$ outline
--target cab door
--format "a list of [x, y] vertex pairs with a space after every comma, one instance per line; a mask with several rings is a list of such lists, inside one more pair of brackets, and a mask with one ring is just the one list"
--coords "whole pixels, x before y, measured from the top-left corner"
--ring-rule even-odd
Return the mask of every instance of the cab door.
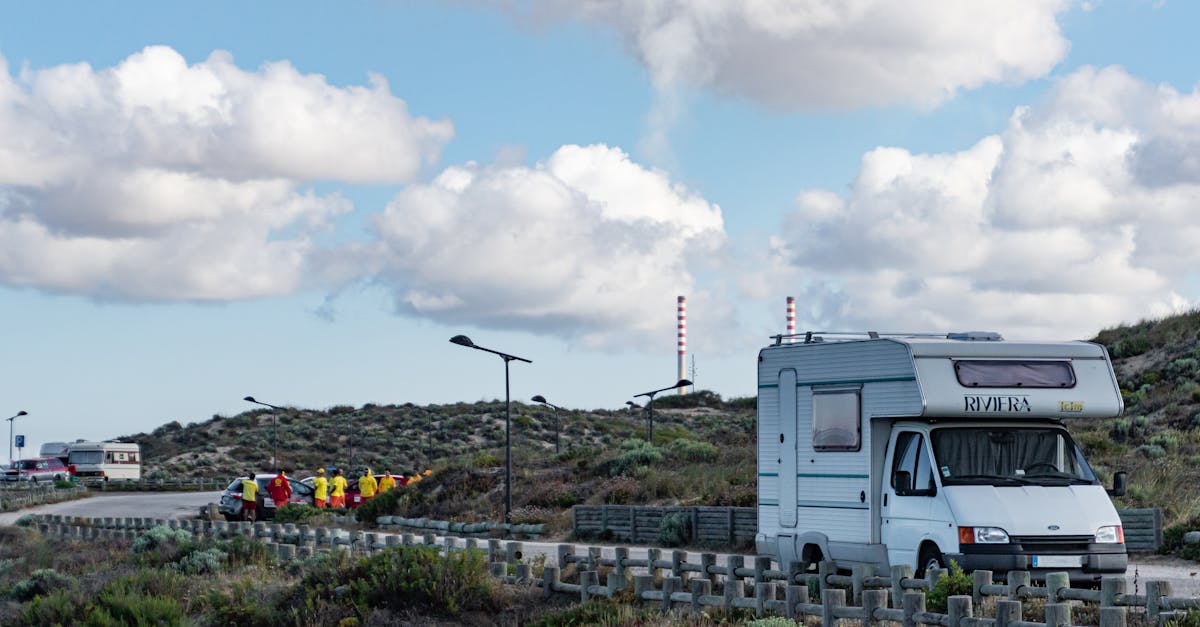
[[931, 522], [932, 507], [937, 491], [926, 435], [920, 431], [899, 429], [894, 431], [891, 439], [885, 468], [889, 471], [882, 490], [884, 496], [881, 511], [881, 539], [887, 548], [889, 563], [893, 565], [907, 564], [915, 566], [920, 542], [931, 535]]

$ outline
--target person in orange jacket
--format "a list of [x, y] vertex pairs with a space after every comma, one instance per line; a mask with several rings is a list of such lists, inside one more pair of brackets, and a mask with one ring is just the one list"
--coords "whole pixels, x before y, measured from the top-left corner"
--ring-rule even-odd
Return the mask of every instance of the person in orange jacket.
[[276, 507], [282, 507], [288, 504], [292, 491], [290, 483], [286, 476], [285, 471], [280, 470], [278, 475], [269, 482], [267, 489], [269, 495], [275, 503]]
[[347, 487], [347, 481], [340, 469], [335, 469], [333, 478], [331, 482], [332, 490], [330, 494], [330, 508], [343, 508], [346, 506], [345, 497], [346, 499], [345, 491]]
[[382, 495], [396, 486], [396, 478], [390, 473], [390, 469], [386, 469], [383, 477], [380, 478], [378, 482], [378, 494]]

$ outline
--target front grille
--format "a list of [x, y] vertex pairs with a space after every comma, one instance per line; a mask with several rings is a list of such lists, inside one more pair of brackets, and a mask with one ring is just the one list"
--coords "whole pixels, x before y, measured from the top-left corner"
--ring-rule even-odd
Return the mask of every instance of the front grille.
[[1014, 536], [1010, 538], [1013, 543], [1022, 545], [1023, 550], [1030, 552], [1054, 552], [1087, 551], [1090, 544], [1094, 541], [1094, 537], [1090, 535], [1071, 535], [1069, 536]]

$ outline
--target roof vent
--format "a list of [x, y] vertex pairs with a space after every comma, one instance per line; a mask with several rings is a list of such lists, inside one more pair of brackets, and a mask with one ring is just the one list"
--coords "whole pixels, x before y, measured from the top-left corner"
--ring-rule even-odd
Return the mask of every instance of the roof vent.
[[995, 332], [972, 331], [974, 332], [953, 332], [947, 334], [947, 339], [965, 341], [1003, 341], [1002, 336]]

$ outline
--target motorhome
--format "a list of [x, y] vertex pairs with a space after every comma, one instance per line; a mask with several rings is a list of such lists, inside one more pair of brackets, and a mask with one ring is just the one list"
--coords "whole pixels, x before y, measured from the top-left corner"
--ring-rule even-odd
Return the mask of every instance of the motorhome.
[[1063, 418], [1106, 418], [1120, 415], [1124, 404], [1105, 348], [1088, 342], [1013, 342], [989, 332], [936, 334], [812, 333], [775, 337], [774, 343], [760, 351], [758, 359], [758, 553], [775, 557], [785, 567], [796, 561], [803, 568], [830, 559], [843, 569], [859, 564], [912, 566], [919, 577], [931, 566], [946, 567], [952, 560], [965, 569], [1028, 570], [1038, 579], [1050, 571], [1065, 571], [1077, 580], [1126, 571], [1127, 559], [1121, 522], [1109, 496], [1124, 493], [1125, 473], [1114, 473], [1112, 490], [1106, 490], [1063, 425]]
[[108, 441], [102, 442], [87, 442], [79, 441], [69, 445], [68, 463], [77, 477], [98, 477], [106, 479], [137, 480], [141, 478], [140, 447], [137, 443]]

